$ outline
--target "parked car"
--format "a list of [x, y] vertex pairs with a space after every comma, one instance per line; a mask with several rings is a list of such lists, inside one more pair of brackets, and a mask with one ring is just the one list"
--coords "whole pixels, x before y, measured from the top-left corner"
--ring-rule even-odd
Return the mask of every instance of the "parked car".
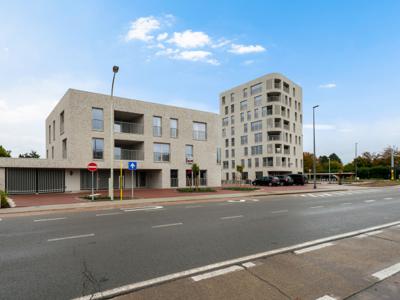
[[278, 177], [280, 181], [280, 185], [285, 186], [293, 185], [294, 183], [293, 179], [289, 176], [285, 175], [278, 175], [280, 176], [276, 176]]
[[274, 176], [266, 176], [259, 178], [253, 181], [252, 184], [252, 185], [269, 186], [275, 186], [279, 185], [279, 178]]
[[306, 182], [305, 176], [301, 174], [289, 174], [288, 176], [292, 178], [293, 180], [293, 184], [298, 185], [304, 185]]

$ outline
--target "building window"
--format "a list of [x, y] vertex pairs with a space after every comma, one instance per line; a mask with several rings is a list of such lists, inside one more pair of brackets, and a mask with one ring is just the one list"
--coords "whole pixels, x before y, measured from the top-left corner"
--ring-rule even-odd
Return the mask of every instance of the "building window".
[[250, 87], [250, 94], [253, 95], [258, 94], [262, 92], [262, 83], [259, 83]]
[[104, 129], [104, 120], [103, 109], [101, 108], [92, 108], [92, 130], [101, 131], [105, 130]]
[[55, 120], [53, 120], [53, 141], [55, 141]]
[[245, 117], [244, 116], [244, 112], [241, 112], [240, 115], [240, 121], [243, 122], [244, 122]]
[[227, 126], [229, 123], [229, 119], [230, 118], [227, 117], [223, 118], [222, 122], [222, 126]]
[[65, 159], [67, 158], [67, 139], [63, 139], [62, 142], [62, 158]]
[[185, 148], [185, 155], [186, 163], [192, 163], [193, 161], [193, 145], [186, 145]]
[[259, 116], [259, 109], [257, 108], [255, 109], [254, 110], [254, 117], [256, 120]]
[[60, 114], [60, 134], [61, 136], [64, 132], [64, 112], [63, 110]]
[[234, 102], [234, 93], [231, 93], [230, 98], [231, 98], [231, 102]]
[[244, 156], [247, 156], [248, 154], [248, 147], [244, 147]]
[[248, 123], [243, 124], [244, 126], [244, 133], [247, 133], [248, 131]]
[[231, 113], [234, 113], [234, 104], [231, 104]]
[[171, 118], [170, 121], [170, 137], [173, 138], [177, 138], [178, 136], [178, 119], [175, 119]]
[[245, 88], [243, 90], [243, 98], [247, 97], [248, 93], [247, 90], [249, 89]]
[[244, 100], [240, 102], [240, 109], [241, 111], [246, 110], [247, 110], [247, 106], [248, 108], [247, 104], [247, 100]]
[[229, 147], [229, 139], [225, 139], [225, 147]]
[[247, 121], [250, 121], [251, 119], [251, 111], [247, 111]]
[[234, 125], [235, 122], [234, 115], [231, 115], [231, 125]]
[[227, 106], [225, 106], [225, 114], [226, 116], [229, 112], [229, 107]]
[[221, 159], [222, 161], [221, 155], [222, 157], [221, 148], [219, 147], [217, 147], [217, 164], [221, 164]]
[[232, 160], [231, 163], [232, 170], [233, 169], [235, 168], [235, 160]]
[[229, 149], [226, 149], [225, 152], [225, 158], [229, 158]]
[[231, 129], [231, 135], [235, 135], [235, 127], [232, 126]]
[[154, 161], [157, 162], [169, 162], [170, 160], [170, 145], [168, 144], [158, 143], [154, 143], [153, 146], [153, 153]]
[[251, 164], [252, 166], [251, 162], [251, 158], [249, 158], [248, 161], [248, 168], [251, 168]]
[[162, 133], [162, 118], [157, 116], [153, 116], [153, 136], [156, 137], [161, 137]]
[[262, 153], [262, 145], [258, 145], [256, 146], [252, 146], [251, 149], [251, 155], [261, 155]]
[[261, 143], [262, 141], [262, 134], [261, 132], [259, 133], [255, 133], [254, 136], [254, 142], [257, 143]]
[[258, 121], [252, 122], [251, 125], [251, 131], [257, 131], [262, 130], [262, 121], [260, 120]]
[[255, 159], [255, 166], [256, 168], [259, 167], [259, 159], [257, 156]]
[[235, 138], [231, 138], [231, 146], [234, 147], [235, 145]]
[[[241, 165], [244, 169], [245, 164], [245, 160], [243, 159], [241, 159]], [[243, 177], [243, 179], [244, 179], [244, 178]]]
[[222, 105], [225, 105], [226, 102], [225, 97], [226, 96], [222, 96], [221, 101]]
[[248, 142], [248, 137], [246, 134], [245, 136], [241, 136], [241, 145], [246, 145]]
[[176, 169], [171, 169], [170, 172], [170, 186], [173, 187], [178, 187], [179, 183], [178, 185], [178, 170]]
[[254, 106], [260, 106], [262, 103], [262, 97], [263, 96], [259, 95], [255, 97], [254, 98]]
[[203, 141], [207, 139], [207, 124], [205, 123], [197, 122], [193, 122], [193, 139], [196, 140], [201, 140]]
[[51, 151], [52, 149], [52, 159], [54, 159], [54, 147], [53, 145]]
[[51, 143], [51, 125], [49, 125], [48, 130], [48, 141], [50, 145]]
[[235, 156], [235, 149], [231, 149], [231, 157], [234, 158]]
[[[229, 167], [229, 162], [227, 161], [223, 161], [223, 169], [228, 169]], [[227, 180], [229, 180], [228, 178]]]
[[92, 145], [93, 159], [103, 159], [104, 153], [104, 139], [98, 138], [93, 138], [92, 141]]
[[226, 128], [223, 128], [222, 131], [222, 137], [226, 137]]

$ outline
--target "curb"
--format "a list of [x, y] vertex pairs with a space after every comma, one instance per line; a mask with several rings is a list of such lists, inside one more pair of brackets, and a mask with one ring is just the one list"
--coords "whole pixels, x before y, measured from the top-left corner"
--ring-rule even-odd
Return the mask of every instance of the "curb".
[[215, 200], [227, 198], [254, 197], [261, 196], [265, 197], [297, 194], [318, 193], [325, 193], [341, 191], [348, 191], [348, 189], [333, 189], [331, 190], [316, 190], [298, 191], [275, 192], [271, 193], [261, 192], [241, 193], [212, 195], [202, 195], [159, 198], [151, 198], [136, 200], [125, 200], [121, 201], [117, 200], [113, 202], [95, 202], [97, 203], [89, 202], [67, 204], [25, 207], [18, 207], [3, 209], [0, 212], [0, 216], [5, 216], [13, 214], [36, 213], [62, 211], [72, 211], [78, 209], [114, 208], [118, 208], [133, 205], [144, 205], [156, 203], [171, 203], [201, 200]]

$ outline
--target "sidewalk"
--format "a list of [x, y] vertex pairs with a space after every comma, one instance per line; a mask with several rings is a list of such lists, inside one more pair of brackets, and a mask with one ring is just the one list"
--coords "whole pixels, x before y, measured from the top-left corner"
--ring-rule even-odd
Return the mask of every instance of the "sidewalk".
[[[120, 201], [115, 193], [115, 201], [99, 201], [93, 202], [80, 198], [80, 197], [89, 193], [53, 194], [25, 195], [14, 195], [10, 196], [18, 207], [0, 210], [0, 216], [12, 215], [30, 212], [40, 212], [61, 211], [81, 209], [95, 209], [118, 208], [127, 206], [132, 207], [132, 206], [155, 205], [159, 204], [166, 205], [184, 201], [189, 202], [220, 201], [231, 198], [268, 196], [304, 193], [310, 193], [349, 190], [348, 186], [326, 185], [319, 185], [317, 190], [312, 189], [312, 185], [284, 187], [262, 187], [256, 191], [247, 192], [226, 190], [219, 189], [218, 192], [197, 194], [195, 193], [180, 193], [174, 190], [152, 190], [147, 192], [148, 199], [146, 196], [146, 191], [142, 191], [143, 198], [137, 199], [139, 191], [136, 190], [135, 199], [131, 200], [124, 200]], [[23, 202], [26, 206], [19, 207]], [[159, 197], [150, 197], [155, 195]]]
[[266, 299], [270, 300], [291, 299], [302, 300], [311, 299], [327, 300], [340, 299], [362, 300], [383, 299], [400, 299], [400, 243], [400, 224], [383, 230], [379, 230], [314, 246], [235, 264], [205, 273], [201, 273], [141, 289], [131, 293], [113, 298], [117, 300], [162, 299], [230, 299]]

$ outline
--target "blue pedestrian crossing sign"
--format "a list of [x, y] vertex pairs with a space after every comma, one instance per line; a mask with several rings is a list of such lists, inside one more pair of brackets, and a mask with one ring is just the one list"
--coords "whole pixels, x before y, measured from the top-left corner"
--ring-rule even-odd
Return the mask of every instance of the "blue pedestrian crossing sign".
[[128, 163], [128, 169], [133, 171], [137, 169], [137, 162], [135, 161], [131, 161], [129, 162]]

